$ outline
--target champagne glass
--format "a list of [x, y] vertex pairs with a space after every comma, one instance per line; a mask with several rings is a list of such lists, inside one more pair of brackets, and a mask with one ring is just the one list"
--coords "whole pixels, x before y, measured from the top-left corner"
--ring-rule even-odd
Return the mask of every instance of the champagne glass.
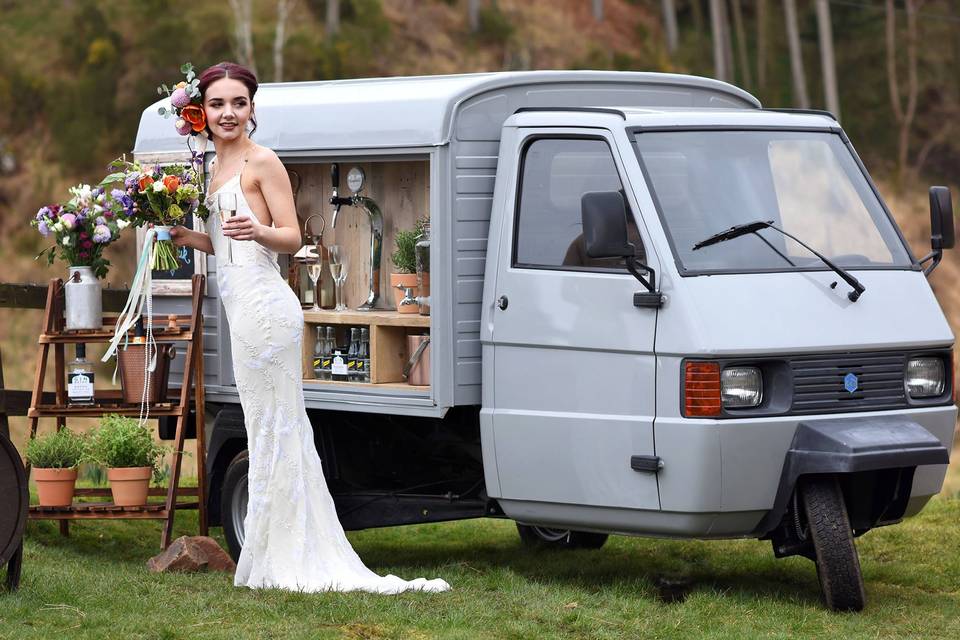
[[346, 311], [348, 307], [344, 304], [343, 295], [343, 287], [347, 274], [347, 260], [344, 248], [340, 245], [331, 245], [329, 248], [329, 259], [330, 271], [335, 283], [336, 304], [335, 311]]
[[308, 273], [314, 285], [313, 306], [310, 311], [320, 311], [322, 310], [319, 304], [320, 292], [320, 281], [322, 274], [322, 260], [319, 254], [314, 261], [307, 263]]
[[[222, 192], [217, 194], [220, 219], [222, 225], [224, 224], [237, 213], [237, 201], [236, 194], [232, 192]], [[224, 264], [233, 264], [232, 245], [231, 239], [225, 236], [227, 249], [227, 258]]]

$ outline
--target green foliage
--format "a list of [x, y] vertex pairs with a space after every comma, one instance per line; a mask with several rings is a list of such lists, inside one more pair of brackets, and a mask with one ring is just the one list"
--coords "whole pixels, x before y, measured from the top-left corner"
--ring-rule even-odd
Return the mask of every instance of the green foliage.
[[515, 28], [510, 18], [495, 3], [480, 9], [478, 17], [478, 28], [476, 34], [477, 40], [483, 43], [502, 45], [508, 43], [514, 33]]
[[86, 456], [87, 460], [109, 468], [132, 467], [150, 467], [156, 470], [160, 457], [167, 452], [167, 448], [155, 443], [151, 432], [147, 427], [139, 425], [136, 419], [113, 414], [102, 417], [99, 427], [94, 430], [89, 437]]
[[415, 246], [423, 232], [424, 225], [428, 222], [428, 218], [420, 218], [415, 223], [413, 229], [402, 230], [398, 230], [395, 237], [395, 243], [396, 249], [393, 253], [391, 259], [396, 270], [395, 273], [404, 273], [408, 274], [416, 272]]
[[26, 459], [32, 467], [48, 469], [52, 468], [65, 469], [77, 467], [84, 459], [85, 443], [86, 437], [64, 428], [55, 432], [37, 437], [28, 441], [26, 448]]

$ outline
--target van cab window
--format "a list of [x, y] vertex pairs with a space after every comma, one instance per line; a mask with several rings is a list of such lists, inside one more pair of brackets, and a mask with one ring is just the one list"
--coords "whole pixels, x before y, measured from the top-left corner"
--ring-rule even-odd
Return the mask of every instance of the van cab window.
[[845, 268], [912, 268], [911, 256], [848, 148], [837, 134], [817, 131], [726, 130], [722, 131], [649, 131], [636, 134], [636, 149], [680, 268], [687, 273], [779, 270], [826, 269], [822, 262], [799, 244], [768, 228], [694, 251], [693, 245], [729, 227], [760, 220], [772, 222]]
[[[575, 139], [541, 138], [527, 145], [521, 167], [519, 204], [515, 229], [513, 266], [575, 270], [625, 270], [624, 259], [594, 259], [587, 256], [583, 244], [581, 216], [581, 199], [584, 193], [599, 191], [624, 191], [608, 144], [602, 139]], [[634, 245], [639, 262], [644, 262], [644, 251], [635, 219], [624, 196], [627, 213], [628, 240]]]

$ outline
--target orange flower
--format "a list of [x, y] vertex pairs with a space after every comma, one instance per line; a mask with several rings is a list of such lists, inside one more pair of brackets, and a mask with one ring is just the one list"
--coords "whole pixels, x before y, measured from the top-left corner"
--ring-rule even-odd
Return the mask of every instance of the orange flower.
[[176, 176], [168, 175], [163, 178], [163, 183], [169, 193], [175, 193], [180, 184], [179, 180]]
[[180, 117], [191, 124], [192, 130], [195, 132], [200, 132], [204, 130], [206, 126], [206, 120], [204, 111], [199, 105], [193, 104], [189, 104], [181, 110]]
[[139, 187], [140, 191], [145, 191], [155, 180], [150, 176], [143, 176], [139, 182]]

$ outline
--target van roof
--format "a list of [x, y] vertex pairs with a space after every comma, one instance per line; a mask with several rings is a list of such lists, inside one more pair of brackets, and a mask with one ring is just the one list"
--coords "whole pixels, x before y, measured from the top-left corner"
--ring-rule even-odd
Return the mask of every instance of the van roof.
[[[717, 80], [687, 75], [637, 72], [595, 71], [527, 71], [507, 72], [261, 84], [255, 98], [258, 126], [254, 140], [276, 150], [348, 149], [437, 146], [448, 142], [458, 107], [465, 101], [480, 94], [510, 87], [543, 85], [549, 83], [609, 85], [645, 85], [657, 90], [676, 94], [675, 103], [692, 107], [721, 106], [754, 109], [761, 107], [759, 101], [746, 91]], [[134, 148], [135, 153], [177, 152], [185, 149], [184, 139], [175, 132], [172, 121], [158, 114], [158, 107], [169, 106], [169, 99], [165, 98], [146, 108], [142, 114]], [[697, 94], [708, 95], [710, 105], [696, 98]]]

